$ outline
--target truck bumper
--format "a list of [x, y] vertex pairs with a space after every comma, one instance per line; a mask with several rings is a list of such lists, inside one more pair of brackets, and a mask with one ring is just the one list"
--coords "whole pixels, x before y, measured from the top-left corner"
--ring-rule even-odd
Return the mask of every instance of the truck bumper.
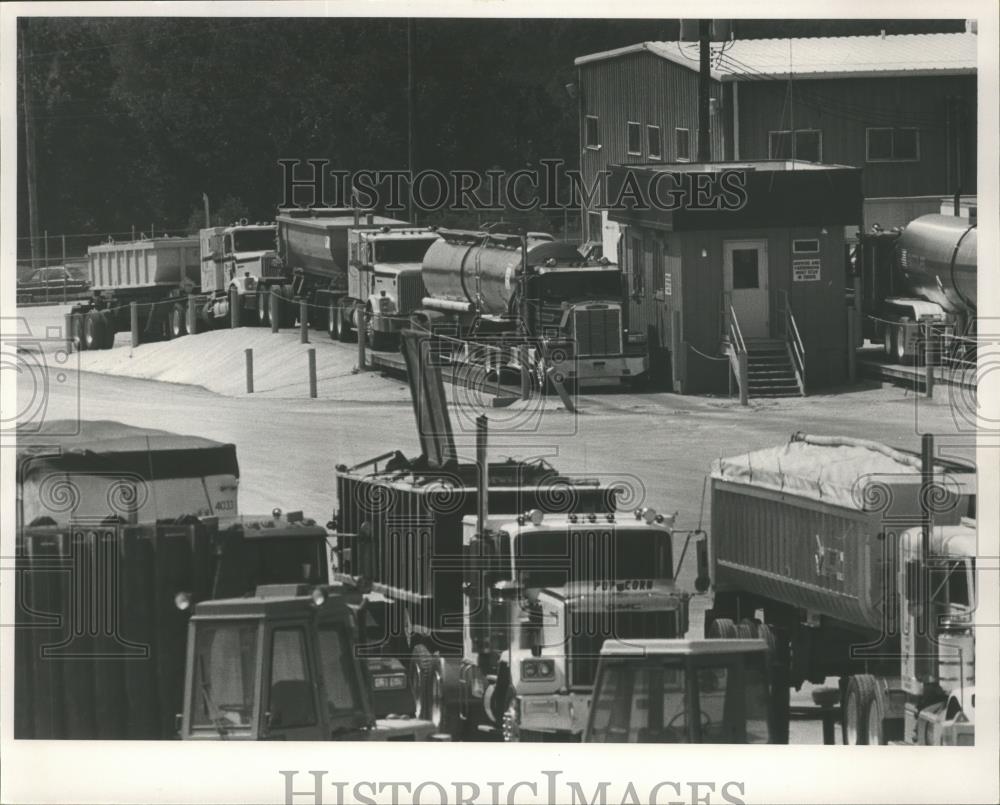
[[591, 698], [590, 694], [570, 693], [566, 694], [541, 694], [520, 696], [520, 725], [522, 729], [535, 732], [562, 733], [578, 737], [582, 735], [587, 720]]
[[636, 356], [612, 356], [602, 357], [598, 356], [578, 357], [568, 369], [567, 376], [570, 381], [575, 380], [578, 385], [590, 387], [605, 385], [616, 385], [625, 380], [644, 374], [648, 368], [648, 362], [645, 354]]

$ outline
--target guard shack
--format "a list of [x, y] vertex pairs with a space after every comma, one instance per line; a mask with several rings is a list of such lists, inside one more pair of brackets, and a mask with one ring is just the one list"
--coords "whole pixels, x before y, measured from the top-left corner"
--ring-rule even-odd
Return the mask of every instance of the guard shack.
[[862, 221], [863, 194], [859, 168], [786, 160], [748, 162], [670, 163], [612, 166], [608, 185], [609, 221], [619, 226], [618, 259], [628, 284], [630, 333], [645, 335], [652, 370], [678, 393], [724, 393], [737, 390], [742, 397], [801, 395], [848, 381], [847, 243]]

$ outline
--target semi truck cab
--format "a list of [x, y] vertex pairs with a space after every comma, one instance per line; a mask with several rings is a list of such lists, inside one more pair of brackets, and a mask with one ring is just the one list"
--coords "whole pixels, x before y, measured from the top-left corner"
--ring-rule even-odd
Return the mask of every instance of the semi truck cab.
[[431, 228], [392, 228], [387, 225], [376, 229], [356, 229], [349, 232], [348, 295], [363, 307], [366, 324], [371, 334], [372, 346], [377, 349], [388, 347], [396, 333], [408, 326], [410, 313], [419, 308], [426, 292], [421, 274], [421, 264], [428, 247], [441, 237]]
[[356, 654], [357, 628], [352, 602], [356, 604], [361, 592], [342, 585], [315, 586], [278, 584], [259, 586], [252, 597], [206, 601], [195, 605], [189, 624], [183, 713], [179, 716], [183, 740], [396, 740], [411, 741], [428, 739], [435, 731], [432, 723], [411, 718], [375, 719], [365, 673]]
[[209, 320], [225, 320], [230, 316], [231, 293], [236, 292], [243, 310], [256, 311], [256, 316], [262, 323], [268, 313], [260, 303], [259, 290], [270, 285], [289, 281], [276, 249], [276, 223], [249, 224], [245, 218], [228, 226], [214, 227], [200, 230], [202, 274], [202, 291], [210, 295], [203, 312]]
[[[482, 539], [476, 533], [476, 517], [465, 518], [465, 667], [459, 676], [469, 682], [470, 690], [483, 690], [481, 715], [466, 712], [466, 718], [494, 728], [509, 742], [531, 736], [579, 739], [586, 723], [599, 653], [606, 639], [665, 638], [684, 636], [688, 627], [689, 594], [676, 587], [672, 562], [671, 527], [665, 518], [648, 509], [619, 521], [614, 514], [599, 514], [546, 516], [536, 510], [488, 530]], [[467, 693], [462, 699], [471, 702], [475, 697]]]
[[692, 640], [669, 639], [665, 640], [607, 640], [602, 648], [584, 742], [637, 743], [770, 743], [767, 644], [760, 639], [726, 639]]

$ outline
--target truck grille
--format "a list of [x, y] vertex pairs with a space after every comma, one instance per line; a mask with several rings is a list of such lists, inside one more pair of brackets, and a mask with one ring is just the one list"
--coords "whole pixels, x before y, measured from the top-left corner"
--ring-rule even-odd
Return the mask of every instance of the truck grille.
[[420, 308], [422, 299], [427, 295], [421, 275], [419, 271], [401, 273], [397, 280], [397, 304], [399, 313], [405, 315]]
[[677, 636], [677, 610], [649, 610], [645, 611], [615, 610], [612, 629], [607, 613], [572, 613], [570, 620], [572, 630], [568, 642], [567, 662], [570, 688], [591, 688], [596, 675], [600, 650], [606, 638], [626, 639], [631, 638], [673, 638]]
[[620, 355], [622, 351], [621, 308], [604, 304], [593, 304], [574, 307], [572, 318], [575, 338], [577, 345], [577, 355], [582, 357]]
[[283, 265], [276, 255], [264, 255], [261, 259], [261, 276], [264, 278], [280, 278], [284, 276]]

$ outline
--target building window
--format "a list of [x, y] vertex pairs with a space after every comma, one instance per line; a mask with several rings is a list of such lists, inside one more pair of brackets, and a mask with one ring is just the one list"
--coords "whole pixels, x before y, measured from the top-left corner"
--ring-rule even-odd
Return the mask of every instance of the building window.
[[690, 133], [688, 129], [684, 128], [675, 128], [675, 159], [678, 161], [690, 161]]
[[866, 128], [866, 153], [868, 162], [891, 161], [919, 161], [919, 131], [915, 128], [880, 128]]
[[792, 248], [793, 254], [815, 254], [820, 252], [819, 239], [794, 239], [792, 242]]
[[602, 216], [600, 212], [588, 212], [588, 240], [593, 241], [603, 241], [603, 231]]
[[769, 159], [795, 159], [813, 162], [822, 162], [822, 136], [820, 130], [812, 129], [802, 130], [782, 130], [769, 132]]
[[649, 159], [662, 159], [661, 131], [659, 126], [647, 125], [647, 151]]
[[629, 121], [627, 124], [627, 150], [629, 155], [641, 155], [641, 124]]
[[598, 130], [598, 117], [593, 115], [587, 115], [585, 118], [585, 147], [593, 149], [598, 149], [601, 147]]
[[642, 247], [642, 241], [638, 238], [631, 239], [630, 269], [632, 284], [632, 294], [637, 297], [643, 295], [644, 287], [644, 279]]

